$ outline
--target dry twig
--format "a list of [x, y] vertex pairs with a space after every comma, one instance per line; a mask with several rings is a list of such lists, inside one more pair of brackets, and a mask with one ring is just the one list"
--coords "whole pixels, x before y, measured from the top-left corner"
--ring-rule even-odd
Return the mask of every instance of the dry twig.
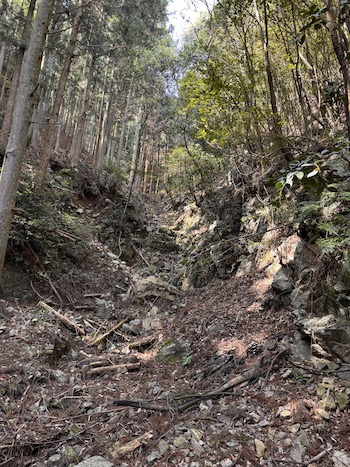
[[85, 330], [77, 325], [64, 315], [59, 312], [42, 301], [39, 301], [37, 305], [49, 311], [53, 314], [69, 329], [75, 332], [80, 335], [84, 335], [86, 334]]
[[115, 331], [120, 328], [123, 324], [129, 321], [133, 318], [133, 316], [129, 316], [121, 321], [105, 332], [98, 336], [94, 339], [90, 341], [88, 345], [91, 346], [95, 346], [99, 344], [108, 337]]

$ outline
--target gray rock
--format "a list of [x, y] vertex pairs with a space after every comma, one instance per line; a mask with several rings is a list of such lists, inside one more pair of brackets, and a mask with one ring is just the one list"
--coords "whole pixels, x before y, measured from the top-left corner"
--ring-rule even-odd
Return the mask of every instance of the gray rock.
[[147, 457], [147, 461], [148, 463], [152, 463], [156, 460], [160, 459], [162, 457], [160, 453], [161, 452], [156, 451], [152, 451]]
[[298, 245], [296, 249], [293, 262], [296, 274], [296, 277], [300, 277], [301, 274], [307, 270], [312, 271], [314, 267], [318, 264], [320, 255], [319, 249], [315, 245], [311, 245], [304, 241], [301, 241]]
[[287, 292], [291, 292], [293, 289], [293, 285], [291, 279], [291, 275], [289, 269], [285, 267], [281, 267], [281, 268], [277, 273], [273, 279], [272, 284], [273, 289], [277, 292], [280, 293]]
[[155, 276], [151, 276], [144, 278], [136, 274], [133, 278], [134, 284], [134, 289], [136, 298], [159, 297], [171, 301], [173, 301], [178, 293], [178, 291], [176, 288], [165, 281]]
[[162, 456], [170, 449], [170, 445], [168, 443], [161, 439], [158, 444], [158, 449], [161, 456]]
[[235, 464], [234, 463], [231, 459], [226, 458], [228, 459], [225, 459], [220, 462], [220, 466], [223, 467], [231, 467]]
[[112, 319], [114, 316], [115, 309], [114, 304], [112, 301], [95, 298], [96, 310], [96, 312], [99, 317], [103, 319]]
[[58, 466], [61, 462], [62, 458], [62, 454], [55, 454], [51, 456], [50, 456], [48, 460], [48, 465], [53, 466]]
[[330, 314], [320, 317], [316, 317], [300, 320], [299, 323], [301, 330], [304, 334], [312, 336], [313, 342], [319, 345], [331, 355], [338, 357], [345, 363], [350, 363], [350, 325], [349, 321], [339, 320], [334, 314]]
[[95, 456], [87, 459], [79, 463], [74, 465], [73, 467], [114, 467], [115, 465], [114, 463], [109, 461], [101, 456]]
[[308, 310], [310, 306], [310, 300], [311, 292], [309, 291], [304, 291], [300, 288], [295, 288], [291, 293], [290, 297], [291, 299], [291, 303], [294, 310]]

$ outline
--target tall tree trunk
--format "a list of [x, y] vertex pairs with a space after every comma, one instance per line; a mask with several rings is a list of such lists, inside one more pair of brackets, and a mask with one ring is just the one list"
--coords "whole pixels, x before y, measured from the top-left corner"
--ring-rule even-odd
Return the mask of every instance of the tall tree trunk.
[[21, 74], [21, 70], [26, 47], [30, 36], [32, 23], [36, 2], [36, 0], [31, 0], [27, 14], [23, 31], [20, 47], [17, 54], [16, 63], [9, 95], [5, 111], [4, 119], [0, 134], [0, 150], [5, 150], [8, 140], [11, 128], [13, 117], [14, 107]]
[[79, 0], [74, 19], [68, 46], [66, 51], [64, 63], [62, 69], [54, 102], [50, 117], [48, 121], [44, 147], [42, 152], [40, 168], [40, 177], [43, 178], [47, 173], [50, 161], [51, 154], [54, 146], [55, 138], [58, 129], [60, 111], [69, 73], [73, 56], [83, 12], [83, 4], [84, 0]]
[[20, 178], [21, 169], [25, 153], [29, 126], [32, 110], [32, 100], [34, 91], [36, 88], [40, 70], [40, 65], [45, 44], [48, 27], [52, 14], [55, 3], [55, 0], [42, 0], [39, 5], [37, 15], [35, 19], [27, 50], [24, 57], [20, 81], [13, 113], [13, 121], [7, 146], [2, 171], [0, 177], [0, 279], [2, 278], [7, 246], [16, 198], [16, 194]]
[[0, 52], [0, 78], [3, 72], [3, 68], [5, 56], [6, 47], [4, 42], [3, 44], [2, 42]]
[[118, 149], [116, 160], [116, 165], [119, 169], [121, 163], [124, 146], [126, 129], [130, 104], [133, 90], [134, 76], [133, 74], [131, 81], [128, 93], [122, 121], [121, 129], [120, 133]]
[[97, 57], [92, 57], [85, 91], [83, 100], [83, 104], [81, 112], [78, 118], [77, 126], [73, 138], [72, 145], [70, 153], [71, 165], [75, 167], [78, 163], [82, 152], [85, 129], [87, 117], [87, 113], [89, 106], [89, 102], [91, 94], [94, 74], [96, 62]]
[[270, 59], [269, 48], [269, 34], [268, 25], [267, 4], [267, 0], [263, 0], [263, 13], [264, 17], [262, 22], [258, 5], [257, 4], [257, 0], [254, 0], [254, 5], [255, 15], [258, 23], [263, 51], [265, 65], [265, 69], [267, 77], [271, 108], [272, 112], [272, 124], [274, 137], [277, 148], [288, 161], [289, 157], [288, 154], [285, 150], [283, 140], [282, 126], [277, 105], [277, 101]]
[[131, 164], [131, 168], [129, 176], [128, 185], [131, 189], [135, 181], [136, 174], [140, 153], [141, 132], [142, 128], [143, 110], [142, 106], [140, 106], [136, 119], [136, 125], [134, 139], [132, 159]]
[[99, 143], [98, 147], [96, 151], [97, 157], [97, 161], [96, 166], [98, 171], [100, 171], [102, 167], [103, 162], [106, 156], [107, 152], [108, 141], [111, 139], [111, 134], [113, 127], [115, 119], [116, 110], [115, 101], [115, 94], [113, 90], [112, 90], [110, 95], [103, 119], [102, 131], [99, 139]]
[[326, 16], [328, 29], [331, 37], [333, 48], [338, 60], [343, 79], [344, 89], [344, 107], [348, 139], [350, 139], [350, 86], [349, 65], [348, 61], [349, 49], [347, 42], [344, 38], [344, 33], [341, 29], [341, 26], [337, 20], [337, 8], [334, 4], [333, 0], [323, 0], [325, 5], [327, 6]]

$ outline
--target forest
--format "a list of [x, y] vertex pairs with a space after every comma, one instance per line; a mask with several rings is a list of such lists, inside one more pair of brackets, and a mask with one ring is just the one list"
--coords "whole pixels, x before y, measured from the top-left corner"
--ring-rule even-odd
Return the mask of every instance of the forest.
[[350, 0], [187, 0], [188, 8], [198, 8], [196, 20], [186, 22], [181, 38], [175, 38], [172, 23], [175, 0], [0, 0], [0, 466], [119, 467], [165, 466], [210, 467], [299, 465], [350, 467]]

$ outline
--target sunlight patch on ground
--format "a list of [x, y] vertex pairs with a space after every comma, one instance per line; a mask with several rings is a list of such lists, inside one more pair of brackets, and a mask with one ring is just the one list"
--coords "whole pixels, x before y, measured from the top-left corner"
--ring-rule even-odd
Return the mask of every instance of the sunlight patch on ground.
[[220, 341], [217, 345], [217, 355], [224, 355], [234, 351], [236, 357], [242, 357], [246, 356], [247, 350], [249, 346], [253, 343], [261, 344], [267, 337], [267, 333], [259, 333], [251, 336], [251, 339], [249, 339], [249, 342], [240, 339], [234, 338], [228, 340], [224, 340]]

